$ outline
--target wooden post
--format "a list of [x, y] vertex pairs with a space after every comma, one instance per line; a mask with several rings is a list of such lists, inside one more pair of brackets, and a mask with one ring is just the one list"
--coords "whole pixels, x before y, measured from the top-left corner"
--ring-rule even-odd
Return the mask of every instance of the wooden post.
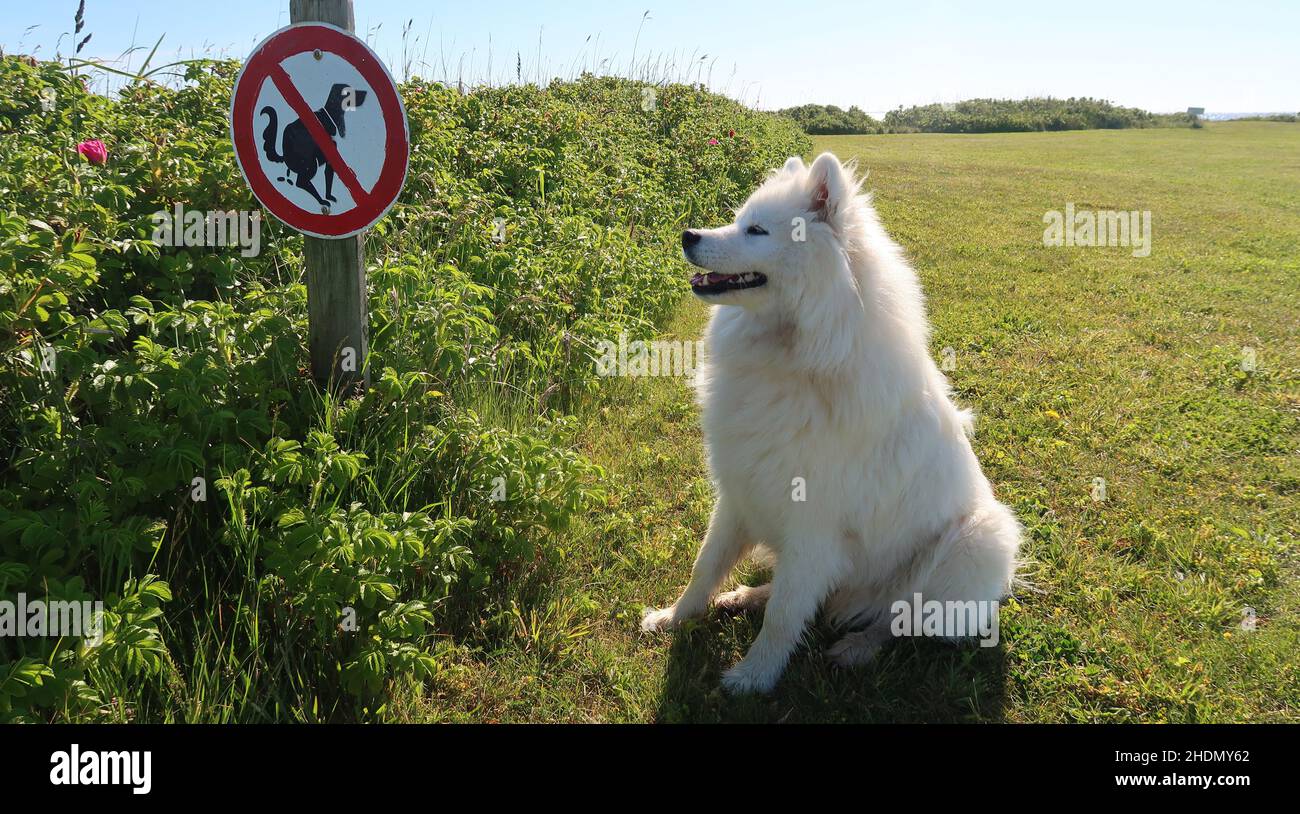
[[[313, 378], [323, 387], [332, 386], [335, 392], [346, 392], [358, 385], [369, 386], [369, 372], [364, 366], [368, 355], [366, 283], [362, 235], [333, 240], [304, 236], [304, 248], [309, 326], [309, 351]], [[290, 22], [325, 22], [349, 32], [355, 32], [353, 0], [290, 0]]]

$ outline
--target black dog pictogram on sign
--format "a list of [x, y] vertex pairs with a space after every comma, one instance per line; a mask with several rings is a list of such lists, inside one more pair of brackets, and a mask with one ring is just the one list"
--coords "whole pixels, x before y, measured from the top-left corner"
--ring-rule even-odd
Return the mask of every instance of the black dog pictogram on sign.
[[[286, 164], [286, 175], [277, 179], [292, 183], [309, 193], [322, 205], [337, 201], [332, 189], [336, 172], [323, 151], [316, 143], [304, 122], [299, 118], [285, 128], [283, 136], [283, 156], [275, 150], [278, 133], [278, 115], [275, 107], [269, 105], [262, 108], [259, 114], [269, 118], [269, 123], [263, 133], [263, 153], [271, 162]], [[366, 90], [354, 89], [343, 83], [335, 83], [323, 108], [314, 111], [316, 118], [331, 138], [346, 138], [346, 117], [348, 110], [361, 106], [365, 102]], [[324, 198], [319, 193], [312, 182], [318, 168], [324, 164]], [[297, 175], [296, 182], [291, 175]]]

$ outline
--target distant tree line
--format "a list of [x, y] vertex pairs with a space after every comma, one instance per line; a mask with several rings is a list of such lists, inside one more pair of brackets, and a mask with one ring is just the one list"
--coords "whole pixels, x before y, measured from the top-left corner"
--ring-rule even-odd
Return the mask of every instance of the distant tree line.
[[1300, 114], [1291, 114], [1280, 113], [1276, 114], [1271, 114], [1239, 117], [1235, 120], [1242, 121], [1265, 121], [1295, 123], [1300, 120]]
[[959, 133], [1018, 132], [1157, 127], [1189, 127], [1194, 123], [1186, 113], [1156, 114], [1136, 108], [1116, 106], [1106, 100], [1086, 98], [1033, 98], [1020, 100], [974, 99], [951, 104], [929, 104], [889, 111], [882, 122], [853, 107], [846, 111], [834, 106], [809, 104], [778, 111], [797, 122], [811, 135], [928, 132]]

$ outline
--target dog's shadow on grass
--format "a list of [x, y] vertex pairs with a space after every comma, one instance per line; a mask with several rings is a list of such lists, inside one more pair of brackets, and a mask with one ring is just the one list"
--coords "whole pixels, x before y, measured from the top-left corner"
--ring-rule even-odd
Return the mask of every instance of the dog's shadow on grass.
[[741, 657], [759, 631], [761, 615], [726, 617], [713, 610], [708, 617], [675, 631], [655, 720], [662, 722], [789, 722], [812, 723], [851, 722], [998, 722], [1004, 719], [1006, 668], [1004, 646], [954, 645], [926, 638], [901, 638], [888, 643], [872, 663], [852, 669], [838, 668], [823, 653], [841, 635], [823, 623], [816, 624], [792, 659], [773, 694], [730, 696], [722, 687], [721, 674]]

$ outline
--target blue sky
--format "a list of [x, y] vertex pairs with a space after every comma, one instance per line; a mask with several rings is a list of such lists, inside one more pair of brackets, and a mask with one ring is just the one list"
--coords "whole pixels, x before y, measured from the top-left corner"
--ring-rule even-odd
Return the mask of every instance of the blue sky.
[[[454, 81], [459, 73], [469, 82], [514, 79], [517, 53], [526, 79], [565, 77], [598, 65], [626, 76], [635, 46], [638, 63], [648, 56], [659, 58], [659, 72], [707, 80], [715, 89], [765, 108], [819, 101], [880, 112], [901, 105], [952, 101], [979, 96], [1086, 95], [1162, 112], [1200, 105], [1211, 111], [1300, 111], [1300, 2], [1201, 2], [1197, 0], [942, 2], [935, 0], [872, 2], [753, 0], [746, 2], [508, 1], [415, 3], [410, 0], [356, 0], [357, 28], [399, 77], [407, 63], [412, 73]], [[133, 57], [137, 64], [160, 35], [165, 35], [159, 54], [169, 59], [215, 54], [242, 58], [257, 41], [288, 21], [288, 0], [87, 0], [86, 31], [95, 34], [82, 56], [116, 59], [133, 44], [145, 47]], [[53, 55], [59, 35], [71, 30], [76, 0], [2, 1], [0, 43], [6, 51]], [[58, 48], [65, 56], [73, 49], [66, 37]], [[411, 20], [403, 58], [403, 26]]]

